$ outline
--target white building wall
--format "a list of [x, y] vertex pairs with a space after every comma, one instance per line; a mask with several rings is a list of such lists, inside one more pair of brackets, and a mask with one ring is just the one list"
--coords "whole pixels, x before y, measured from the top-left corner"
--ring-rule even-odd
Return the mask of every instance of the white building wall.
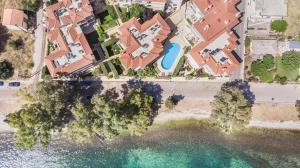
[[149, 2], [145, 0], [116, 0], [114, 4], [119, 6], [120, 7], [126, 8], [129, 7], [134, 4], [139, 4], [145, 6], [145, 7], [150, 8], [154, 10], [161, 10], [163, 11], [165, 7], [166, 3], [164, 2]]

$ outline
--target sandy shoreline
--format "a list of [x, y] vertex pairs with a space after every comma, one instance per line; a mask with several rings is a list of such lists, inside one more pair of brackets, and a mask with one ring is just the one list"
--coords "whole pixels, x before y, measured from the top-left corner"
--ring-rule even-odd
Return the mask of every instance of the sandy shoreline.
[[[297, 113], [293, 105], [274, 104], [268, 103], [258, 103], [253, 106], [252, 111], [253, 111], [252, 118], [250, 122], [249, 127], [260, 127], [274, 129], [300, 130], [300, 122], [297, 116]], [[160, 109], [158, 114], [154, 120], [154, 124], [162, 124], [169, 121], [178, 120], [195, 119], [199, 120], [204, 119], [208, 119], [211, 114], [211, 109], [210, 105], [208, 101], [191, 99], [184, 99], [179, 102], [177, 106], [171, 111], [165, 108], [163, 104]], [[7, 110], [3, 112], [3, 107], [0, 113], [0, 132], [13, 132], [14, 130], [6, 124], [3, 120], [5, 119], [5, 115], [9, 113]], [[6, 102], [6, 106], [14, 107], [14, 110], [16, 110], [22, 106], [15, 106], [13, 102]]]

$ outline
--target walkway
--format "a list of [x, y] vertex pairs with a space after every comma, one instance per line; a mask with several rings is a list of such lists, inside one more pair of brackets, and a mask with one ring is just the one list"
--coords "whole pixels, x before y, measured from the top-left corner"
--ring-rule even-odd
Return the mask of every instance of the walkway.
[[30, 79], [31, 82], [34, 83], [38, 82], [39, 78], [39, 75], [44, 63], [45, 45], [46, 37], [43, 25], [42, 26], [43, 11], [41, 8], [37, 13], [37, 28], [35, 31], [35, 36], [34, 49], [33, 60], [34, 66], [32, 70], [32, 75], [33, 75]]

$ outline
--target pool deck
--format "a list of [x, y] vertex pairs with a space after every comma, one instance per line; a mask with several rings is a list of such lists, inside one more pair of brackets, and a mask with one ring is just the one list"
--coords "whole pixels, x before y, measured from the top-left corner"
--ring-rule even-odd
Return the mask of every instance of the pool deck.
[[185, 43], [180, 37], [179, 35], [176, 35], [166, 44], [165, 48], [167, 48], [170, 43], [177, 43], [180, 47], [180, 51], [172, 66], [169, 70], [164, 69], [161, 64], [162, 60], [163, 60], [164, 56], [160, 57], [157, 62], [157, 67], [160, 72], [159, 74], [168, 75], [172, 75], [172, 74], [176, 67], [181, 57], [184, 56], [184, 49], [187, 45]]

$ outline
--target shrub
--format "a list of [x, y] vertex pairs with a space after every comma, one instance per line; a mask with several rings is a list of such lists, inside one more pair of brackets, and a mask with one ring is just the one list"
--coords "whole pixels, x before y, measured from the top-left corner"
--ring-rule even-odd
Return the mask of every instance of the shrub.
[[34, 64], [32, 63], [27, 63], [26, 66], [28, 69], [32, 69], [34, 66]]
[[127, 72], [127, 76], [131, 76], [130, 77], [138, 75], [137, 74], [137, 72], [131, 69], [130, 68]]
[[152, 64], [145, 67], [145, 68], [139, 71], [138, 70], [138, 75], [141, 77], [155, 77], [157, 76], [156, 67], [155, 68], [154, 64]]
[[245, 47], [248, 48], [250, 47], [251, 43], [251, 39], [247, 36], [246, 35], [245, 42]]
[[108, 5], [106, 7], [108, 12], [112, 19], [116, 20], [117, 18], [117, 16], [113, 7], [114, 6]]
[[174, 100], [172, 96], [170, 96], [166, 99], [165, 103], [165, 107], [169, 109], [170, 110], [174, 109], [176, 105]]
[[276, 21], [272, 21], [271, 25], [271, 29], [277, 32], [283, 32], [287, 29], [288, 23], [284, 20], [274, 20]]
[[13, 76], [13, 68], [11, 63], [5, 60], [4, 61], [0, 61], [0, 79], [7, 79]]
[[108, 75], [108, 71], [103, 63], [100, 63], [99, 66], [103, 74], [106, 76]]
[[51, 79], [51, 76], [49, 71], [47, 67], [48, 66], [44, 66], [42, 69], [41, 73], [41, 77], [42, 79], [47, 80]]
[[284, 77], [277, 75], [275, 77], [275, 81], [278, 83], [282, 84], [282, 85], [286, 83], [287, 79], [287, 77], [283, 76]]
[[173, 76], [178, 76], [179, 73], [185, 62], [185, 58], [183, 57], [181, 57], [172, 75]]
[[174, 109], [176, 105], [177, 105], [180, 100], [184, 98], [182, 95], [177, 95], [173, 94], [173, 95], [168, 97], [165, 102], [166, 109], [167, 108], [170, 110]]
[[12, 49], [16, 50], [20, 49], [24, 47], [24, 43], [22, 39], [20, 38], [16, 40], [10, 40], [8, 43], [8, 44]]
[[99, 24], [96, 29], [97, 33], [99, 37], [98, 39], [101, 43], [102, 42], [105, 40], [106, 36], [101, 26]]

